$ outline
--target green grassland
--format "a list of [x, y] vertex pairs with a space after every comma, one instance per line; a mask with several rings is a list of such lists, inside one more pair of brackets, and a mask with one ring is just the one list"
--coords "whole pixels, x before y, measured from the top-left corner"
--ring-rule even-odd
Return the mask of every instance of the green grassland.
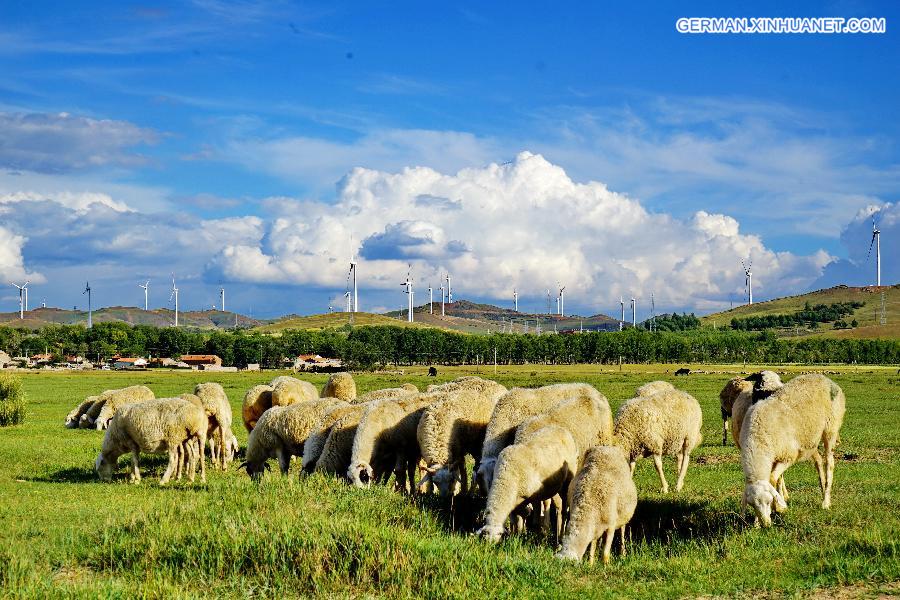
[[[510, 386], [569, 381], [590, 381], [608, 396], [614, 409], [643, 382], [666, 378], [696, 396], [704, 409], [703, 444], [697, 449], [682, 493], [661, 496], [651, 460], [639, 461], [636, 476], [640, 500], [632, 524], [630, 553], [607, 567], [563, 564], [553, 558], [551, 543], [535, 533], [490, 546], [470, 535], [480, 501], [458, 498], [454, 519], [445, 504], [434, 498], [408, 499], [383, 488], [356, 490], [322, 476], [298, 479], [296, 464], [289, 479], [269, 473], [258, 486], [234, 468], [225, 473], [210, 471], [207, 485], [179, 482], [162, 489], [156, 484], [166, 459], [149, 457], [142, 462], [145, 478], [139, 486], [126, 484], [123, 470], [115, 483], [99, 483], [92, 470], [103, 432], [63, 429], [64, 415], [84, 396], [111, 387], [146, 383], [160, 396], [178, 394], [207, 379], [223, 383], [238, 417], [235, 431], [243, 445], [247, 439], [239, 417], [240, 400], [248, 386], [271, 379], [276, 373], [205, 374], [197, 372], [79, 373], [23, 373], [30, 405], [26, 424], [0, 430], [0, 596], [41, 597], [257, 597], [530, 598], [666, 598], [692, 596], [813, 596], [851, 597], [883, 591], [897, 594], [900, 577], [900, 381], [894, 368], [842, 367], [832, 376], [846, 391], [848, 408], [838, 453], [832, 511], [821, 511], [817, 480], [811, 464], [796, 465], [785, 474], [791, 491], [790, 508], [770, 530], [753, 529], [740, 510], [741, 475], [735, 446], [721, 447], [718, 390], [739, 368], [693, 366], [705, 372], [675, 379], [669, 366], [585, 366], [486, 368], [480, 373]], [[431, 381], [422, 369], [356, 375], [361, 391], [412, 381], [422, 389]], [[439, 381], [477, 371], [441, 367]], [[326, 376], [308, 376], [319, 386]]]

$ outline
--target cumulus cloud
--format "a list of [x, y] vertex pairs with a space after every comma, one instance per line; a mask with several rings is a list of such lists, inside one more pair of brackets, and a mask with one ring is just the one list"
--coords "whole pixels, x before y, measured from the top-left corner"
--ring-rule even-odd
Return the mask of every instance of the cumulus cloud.
[[56, 114], [34, 113], [0, 113], [0, 167], [9, 169], [50, 173], [59, 173], [111, 165], [135, 165], [145, 162], [141, 156], [130, 151], [135, 145], [155, 142], [158, 136], [153, 132], [125, 121], [101, 120], [61, 113]]
[[23, 236], [17, 235], [5, 227], [0, 226], [0, 277], [4, 284], [8, 281], [12, 281], [20, 283], [27, 279], [39, 284], [45, 280], [42, 274], [26, 270], [22, 253], [22, 248], [26, 240]]
[[843, 230], [840, 237], [842, 245], [846, 248], [847, 256], [828, 265], [816, 285], [823, 287], [840, 284], [859, 285], [874, 285], [876, 281], [876, 251], [873, 245], [873, 221], [880, 233], [882, 263], [881, 268], [881, 280], [884, 285], [896, 284], [900, 279], [900, 263], [896, 259], [900, 254], [900, 203], [885, 203], [878, 205], [870, 205], [860, 209], [851, 221]]
[[515, 286], [521, 294], [538, 297], [558, 283], [566, 285], [570, 305], [605, 311], [622, 295], [647, 299], [652, 292], [661, 306], [718, 308], [743, 294], [744, 277], [740, 260], [753, 256], [755, 292], [762, 297], [794, 292], [815, 280], [832, 258], [822, 251], [806, 256], [771, 250], [758, 236], [743, 234], [736, 219], [702, 210], [685, 220], [647, 210], [639, 201], [611, 191], [600, 182], [575, 183], [563, 169], [534, 154], [523, 152], [508, 164], [462, 169], [452, 176], [424, 166], [392, 172], [356, 168], [341, 181], [335, 203], [280, 200], [269, 205], [278, 212], [259, 246], [231, 246], [213, 260], [218, 270], [245, 281], [343, 287], [351, 252], [361, 257], [360, 274], [363, 286], [395, 291], [411, 262], [417, 286], [437, 285], [443, 272], [451, 271], [460, 294], [504, 300]]

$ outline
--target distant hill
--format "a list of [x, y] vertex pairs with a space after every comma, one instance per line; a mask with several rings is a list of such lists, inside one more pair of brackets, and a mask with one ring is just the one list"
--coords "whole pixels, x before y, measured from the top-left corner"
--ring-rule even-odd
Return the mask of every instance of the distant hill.
[[[87, 312], [54, 308], [38, 308], [25, 312], [25, 319], [19, 320], [19, 312], [7, 313], [0, 313], [0, 324], [17, 327], [21, 326], [31, 329], [36, 329], [48, 324], [87, 324]], [[167, 309], [155, 309], [147, 311], [136, 307], [127, 307], [117, 306], [97, 309], [92, 314], [93, 321], [97, 323], [115, 321], [133, 324], [151, 325], [163, 327], [174, 324], [174, 311]], [[255, 327], [264, 322], [231, 312], [207, 310], [205, 311], [189, 311], [179, 312], [179, 326], [215, 329], [234, 328], [236, 322], [238, 327]]]
[[[340, 312], [304, 316], [296, 315], [289, 315], [265, 324], [258, 325], [254, 330], [267, 333], [274, 333], [289, 329], [310, 330], [317, 330], [342, 327], [351, 323], [351, 313]], [[352, 324], [359, 326], [384, 325], [422, 327], [429, 327], [425, 324], [417, 323], [410, 324], [406, 321], [380, 314], [359, 312], [352, 314]]]
[[[807, 302], [812, 306], [819, 304], [831, 305], [836, 303], [857, 302], [866, 303], [863, 307], [855, 310], [854, 315], [844, 318], [846, 322], [856, 318], [859, 324], [858, 328], [851, 329], [833, 330], [832, 323], [822, 323], [817, 330], [807, 331], [787, 330], [780, 332], [789, 337], [793, 335], [819, 335], [833, 337], [872, 338], [900, 338], [900, 285], [855, 287], [841, 285], [800, 295], [780, 298], [751, 305], [741, 305], [733, 309], [712, 314], [701, 317], [702, 326], [730, 327], [731, 318], [743, 318], [782, 314], [792, 314], [803, 309]], [[887, 317], [887, 325], [880, 325], [881, 295], [884, 291]]]

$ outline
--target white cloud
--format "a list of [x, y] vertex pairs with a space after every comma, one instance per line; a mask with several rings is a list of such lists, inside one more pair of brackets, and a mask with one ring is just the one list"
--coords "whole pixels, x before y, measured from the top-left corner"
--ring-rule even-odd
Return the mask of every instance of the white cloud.
[[[229, 246], [214, 262], [228, 276], [248, 281], [336, 287], [345, 285], [351, 234], [355, 241], [353, 250], [361, 257], [360, 274], [362, 286], [395, 291], [411, 262], [418, 289], [437, 283], [448, 269], [455, 277], [455, 288], [467, 296], [507, 299], [513, 287], [536, 298], [559, 282], [566, 285], [570, 303], [594, 310], [606, 309], [622, 295], [636, 295], [646, 301], [653, 292], [660, 306], [725, 306], [730, 298], [742, 294], [744, 276], [740, 268], [740, 259], [753, 256], [755, 293], [765, 297], [796, 291], [814, 281], [831, 258], [822, 250], [806, 257], [768, 249], [758, 236], [742, 234], [738, 222], [729, 216], [698, 211], [687, 221], [648, 211], [641, 203], [595, 182], [576, 184], [562, 168], [525, 151], [508, 164], [463, 169], [451, 176], [426, 167], [405, 168], [395, 173], [356, 168], [342, 180], [335, 203], [275, 200], [267, 206], [279, 211], [261, 245]], [[422, 202], [422, 198], [453, 199], [453, 211], [443, 202]]]
[[873, 218], [880, 233], [881, 253], [881, 280], [883, 285], [892, 285], [900, 282], [900, 263], [897, 259], [900, 255], [900, 203], [873, 204], [860, 209], [841, 234], [841, 242], [847, 250], [847, 257], [828, 265], [822, 277], [816, 284], [820, 286], [828, 286], [840, 284], [857, 285], [874, 285], [876, 278], [876, 250], [873, 245]]
[[0, 205], [9, 205], [26, 202], [37, 202], [49, 200], [83, 215], [94, 205], [101, 205], [118, 212], [125, 212], [131, 210], [126, 203], [113, 200], [107, 193], [85, 192], [75, 193], [67, 191], [44, 193], [18, 191], [12, 193], [0, 194]]
[[22, 249], [26, 240], [24, 237], [15, 234], [7, 228], [0, 226], [0, 277], [4, 286], [10, 280], [21, 284], [25, 280], [30, 280], [36, 283], [41, 283], [46, 280], [40, 273], [30, 272], [25, 268]]

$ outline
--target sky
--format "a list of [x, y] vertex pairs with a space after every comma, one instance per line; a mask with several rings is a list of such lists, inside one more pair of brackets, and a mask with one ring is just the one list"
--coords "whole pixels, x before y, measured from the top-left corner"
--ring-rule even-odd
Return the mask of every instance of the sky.
[[[95, 305], [142, 305], [141, 281], [150, 280], [150, 307], [168, 307], [174, 273], [182, 309], [210, 309], [224, 286], [227, 309], [262, 317], [342, 309], [351, 255], [358, 260], [360, 310], [395, 310], [406, 302], [401, 283], [410, 271], [420, 305], [450, 272], [455, 297], [511, 306], [516, 289], [521, 311], [546, 311], [546, 291], [566, 287], [566, 313], [617, 314], [620, 297], [636, 297], [641, 317], [653, 296], [657, 312], [712, 312], [744, 301], [744, 261], [752, 264], [755, 301], [835, 285], [873, 284], [872, 218], [881, 230], [883, 284], [900, 282], [900, 118], [900, 6], [892, 2], [756, 2], [752, 8], [729, 2], [657, 3], [623, 6], [600, 3], [306, 3], [255, 0], [183, 2], [6, 2], [0, 5], [0, 287], [0, 312], [18, 310], [17, 284], [29, 279], [31, 306], [85, 307], [84, 281], [90, 281]], [[821, 17], [885, 17], [886, 34], [790, 35], [687, 35], [675, 31], [679, 17]]]

